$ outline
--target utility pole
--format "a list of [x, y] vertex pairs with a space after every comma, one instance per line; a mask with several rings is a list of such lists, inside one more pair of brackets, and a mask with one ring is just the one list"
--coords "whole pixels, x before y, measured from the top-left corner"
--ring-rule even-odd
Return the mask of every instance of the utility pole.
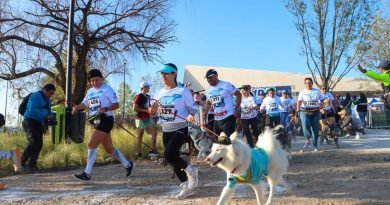
[[125, 91], [126, 85], [126, 65], [128, 61], [125, 58], [123, 61], [124, 66], [123, 64], [123, 100], [122, 109], [123, 109], [122, 113], [123, 117], [122, 115], [122, 121], [126, 120], [125, 119], [125, 111], [126, 95], [126, 89]]
[[[68, 130], [72, 123], [71, 117], [72, 105], [72, 72], [73, 52], [74, 31], [73, 25], [74, 21], [74, 10], [75, 0], [70, 0], [69, 18], [68, 29], [68, 41], [67, 62], [67, 71], [66, 92], [66, 122], [65, 129]], [[72, 132], [68, 132], [65, 134], [69, 134]]]

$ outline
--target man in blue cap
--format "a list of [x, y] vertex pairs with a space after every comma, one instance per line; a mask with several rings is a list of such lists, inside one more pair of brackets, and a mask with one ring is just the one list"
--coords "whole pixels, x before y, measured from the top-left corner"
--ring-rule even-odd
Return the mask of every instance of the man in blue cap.
[[[207, 114], [213, 105], [214, 113], [214, 117], [215, 121], [213, 127], [213, 131], [219, 135], [223, 131], [229, 137], [235, 130], [236, 123], [236, 119], [240, 119], [241, 114], [240, 113], [241, 95], [240, 91], [236, 88], [229, 82], [219, 80], [217, 71], [213, 69], [207, 70], [207, 72], [205, 77], [210, 85], [211, 86], [206, 89], [205, 93], [207, 97], [207, 101], [205, 111]], [[233, 95], [237, 99], [234, 101]]]
[[[384, 103], [387, 116], [387, 123], [390, 124], [390, 60], [383, 60], [378, 67], [379, 71], [379, 73], [377, 73], [373, 71], [364, 69], [359, 63], [358, 68], [358, 69], [367, 76], [382, 83], [382, 87], [384, 92], [384, 94], [382, 97], [382, 99]], [[390, 161], [390, 156], [384, 158], [385, 161]]]

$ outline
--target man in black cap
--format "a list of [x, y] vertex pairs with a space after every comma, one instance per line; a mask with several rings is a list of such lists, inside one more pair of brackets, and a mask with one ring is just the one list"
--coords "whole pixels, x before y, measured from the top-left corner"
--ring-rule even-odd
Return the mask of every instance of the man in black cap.
[[[358, 68], [358, 69], [367, 76], [375, 80], [380, 81], [384, 92], [384, 94], [382, 97], [382, 99], [384, 103], [387, 116], [387, 123], [390, 124], [390, 61], [388, 60], [383, 60], [378, 67], [379, 69], [379, 73], [377, 73], [373, 71], [364, 69], [359, 63]], [[390, 156], [384, 158], [385, 161], [390, 161]]]
[[222, 131], [227, 135], [225, 136], [230, 136], [235, 130], [236, 123], [236, 119], [240, 119], [240, 113], [241, 93], [230, 83], [225, 81], [219, 80], [217, 71], [213, 69], [207, 70], [207, 72], [205, 77], [210, 85], [211, 86], [206, 89], [205, 93], [207, 97], [207, 101], [205, 111], [206, 114], [210, 109], [213, 105], [214, 113], [214, 117], [215, 121], [213, 127], [213, 131], [219, 135]]

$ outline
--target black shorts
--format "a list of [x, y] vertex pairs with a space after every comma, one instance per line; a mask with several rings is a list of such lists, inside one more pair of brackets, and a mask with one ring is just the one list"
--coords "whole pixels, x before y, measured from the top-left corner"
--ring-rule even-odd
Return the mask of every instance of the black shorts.
[[208, 118], [207, 127], [209, 129], [213, 129], [214, 119], [214, 114], [208, 114], [207, 117]]
[[100, 119], [100, 123], [96, 124], [93, 125], [94, 129], [104, 132], [108, 134], [110, 133], [110, 132], [113, 128], [114, 123], [114, 119], [113, 116], [105, 116]]
[[320, 119], [326, 119], [331, 117], [335, 117], [335, 112], [332, 110], [328, 111], [324, 111], [326, 112], [323, 114], [321, 112]]
[[215, 120], [214, 123], [213, 130], [216, 134], [220, 135], [220, 134], [222, 131], [228, 136], [235, 132], [236, 120], [237, 119], [233, 116], [235, 115], [232, 115], [222, 120]]

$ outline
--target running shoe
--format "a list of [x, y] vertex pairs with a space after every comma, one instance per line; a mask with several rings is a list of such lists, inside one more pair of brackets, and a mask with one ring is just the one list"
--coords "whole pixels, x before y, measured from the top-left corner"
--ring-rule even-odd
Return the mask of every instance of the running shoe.
[[319, 151], [318, 147], [314, 147], [314, 152], [315, 152]]
[[309, 148], [310, 144], [310, 142], [306, 142], [304, 146], [303, 147], [304, 149]]
[[159, 155], [160, 154], [156, 152], [158, 151], [152, 150], [150, 150], [149, 153], [149, 157], [158, 157]]
[[390, 156], [386, 156], [388, 157], [384, 157], [384, 161], [390, 161]]
[[188, 186], [188, 181], [185, 182], [181, 184], [180, 185], [181, 189], [179, 193], [175, 197], [178, 199], [183, 199], [194, 194], [194, 190], [193, 189], [189, 189]]
[[197, 187], [198, 183], [198, 168], [192, 166], [192, 170], [188, 172], [189, 171], [183, 170], [186, 172], [188, 180], [188, 188], [191, 189], [195, 189], [193, 188]]
[[126, 167], [126, 173], [127, 171], [126, 176], [128, 177], [132, 175], [132, 172], [134, 167], [134, 163], [131, 161], [130, 160], [128, 167]]
[[74, 177], [80, 180], [85, 181], [89, 181], [91, 179], [91, 175], [88, 174], [84, 172], [81, 174], [75, 174]]
[[16, 148], [16, 149], [11, 151], [12, 155], [11, 161], [12, 160], [15, 172], [20, 172], [21, 170], [21, 153], [19, 149], [20, 148]]

